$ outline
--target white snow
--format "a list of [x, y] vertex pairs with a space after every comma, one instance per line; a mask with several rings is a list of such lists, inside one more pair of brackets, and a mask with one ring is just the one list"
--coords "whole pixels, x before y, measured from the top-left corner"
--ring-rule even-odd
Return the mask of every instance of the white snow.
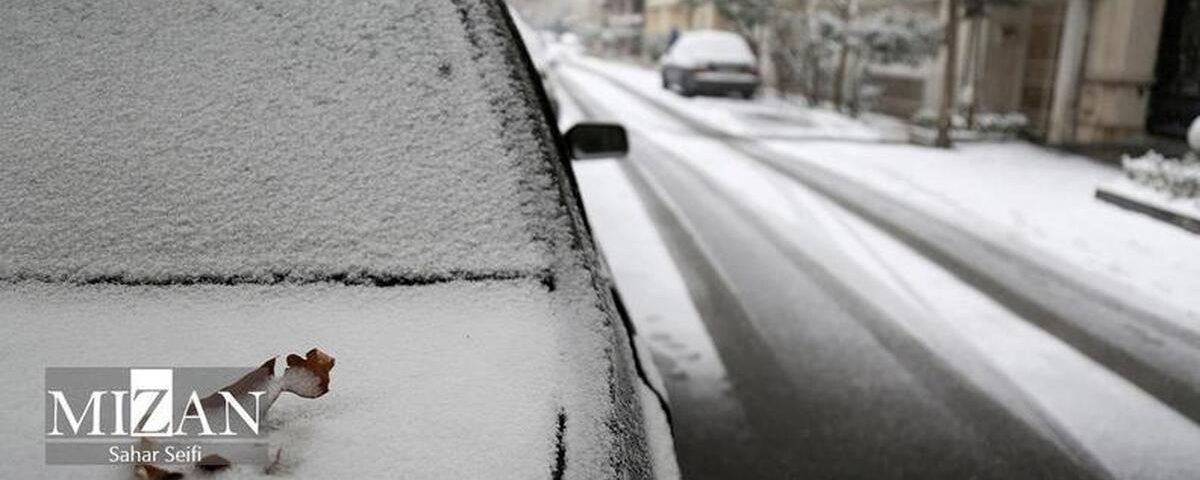
[[[952, 152], [911, 145], [870, 142], [895, 139], [897, 132], [833, 113], [780, 102], [698, 98], [689, 100], [662, 89], [654, 81], [655, 72], [638, 66], [578, 56], [573, 64], [610, 73], [609, 77], [705, 125], [737, 137], [760, 140], [759, 144], [797, 161], [818, 164], [850, 177], [891, 196], [970, 229], [999, 233], [1006, 240], [1058, 258], [1107, 283], [1129, 289], [1181, 312], [1186, 317], [1174, 318], [1187, 327], [1200, 330], [1200, 267], [1196, 236], [1175, 227], [1094, 199], [1095, 188], [1121, 177], [1118, 168], [1022, 142], [988, 143], [962, 143]], [[598, 78], [587, 85], [606, 91], [605, 101], [620, 102], [620, 109], [638, 117], [659, 118], [646, 130], [664, 132], [683, 128], [666, 116]], [[782, 111], [772, 125], [761, 128], [745, 121], [746, 113], [772, 110]], [[679, 137], [668, 140], [679, 148], [693, 140]], [[822, 118], [807, 125], [796, 118]], [[692, 147], [684, 152], [707, 151]]]
[[472, 46], [451, 2], [373, 2], [344, 7], [266, 3], [260, 11], [245, 3], [221, 2], [174, 5], [152, 3], [129, 9], [110, 2], [71, 8], [60, 4], [5, 2], [0, 7], [0, 112], [0, 256], [0, 277], [55, 278], [267, 275], [278, 271], [300, 277], [359, 271], [381, 274], [441, 273], [462, 270], [537, 270], [548, 264], [547, 248], [527, 223], [547, 207], [531, 200], [531, 190], [549, 187], [551, 179], [528, 185], [542, 159], [508, 143], [505, 120], [488, 102], [503, 66], [470, 61]]
[[[1119, 478], [1190, 478], [1200, 474], [1192, 454], [1200, 447], [1200, 428], [1134, 385], [992, 301], [931, 262], [832, 203], [714, 139], [695, 135], [675, 120], [600, 77], [572, 67], [562, 75], [618, 115], [618, 119], [661, 148], [676, 153], [679, 158], [642, 158], [647, 162], [678, 162], [708, 179], [747, 211], [762, 216], [772, 235], [789, 240], [848, 284], [867, 291], [864, 298], [877, 304], [942, 356], [963, 361], [955, 366], [993, 392], [1007, 392], [1006, 382], [1016, 387], [1016, 397], [999, 397], [1037, 423], [1046, 421], [1069, 436]], [[1159, 252], [1151, 259], [1121, 254], [1120, 250], [1094, 250], [1108, 260], [1141, 265], [1143, 275], [1175, 276], [1170, 267], [1156, 262], [1171, 258], [1192, 265], [1188, 241], [1196, 241], [1168, 226], [1106, 206], [1091, 198], [1096, 180], [1117, 175], [1116, 171], [1077, 157], [1052, 154], [1028, 144], [974, 145], [950, 153], [909, 146], [777, 141], [768, 144], [801, 160], [819, 162], [883, 188], [910, 190], [884, 190], [939, 212], [950, 209], [974, 222], [1001, 222], [1004, 214], [975, 210], [985, 204], [999, 204], [996, 209], [1042, 222], [1061, 221], [1055, 233], [1068, 236], [1075, 227], [1113, 249], [1115, 235], [1135, 236], [1176, 250]], [[1023, 241], [1027, 229], [1052, 227], [1030, 221], [1012, 233], [1013, 241]], [[1120, 234], [1102, 230], [1103, 222], [1114, 222]]]
[[[595, 256], [561, 174], [522, 72], [511, 68], [505, 33], [494, 28], [501, 2], [374, 1], [339, 4], [247, 3], [229, 0], [180, 4], [106, 0], [68, 5], [42, 2], [0, 3], [0, 256], [0, 380], [13, 391], [0, 400], [0, 444], [7, 455], [5, 471], [25, 478], [130, 475], [129, 469], [45, 467], [42, 451], [42, 369], [52, 366], [254, 366], [274, 355], [318, 347], [337, 358], [330, 394], [314, 401], [281, 401], [273, 408], [273, 442], [284, 449], [284, 474], [304, 478], [543, 478], [556, 468], [556, 416], [564, 414], [565, 479], [651, 475], [651, 445], [667, 444], [656, 407], [644, 405], [625, 332], [600, 287]], [[322, 282], [375, 275], [448, 281], [430, 286], [379, 288]], [[262, 476], [256, 468], [240, 467], [227, 478]], [[509, 280], [455, 281], [472, 273], [484, 279], [495, 273]], [[238, 285], [172, 285], [207, 280]]]
[[755, 55], [746, 40], [734, 32], [714, 30], [696, 30], [682, 33], [667, 53], [668, 59], [663, 59], [673, 64], [686, 65], [696, 65], [708, 63], [724, 63], [750, 65], [756, 65]]
[[[574, 351], [559, 324], [576, 320], [534, 280], [521, 282], [459, 283], [417, 288], [374, 288], [335, 286], [205, 286], [172, 288], [30, 284], [0, 289], [3, 376], [8, 391], [0, 400], [0, 442], [6, 454], [5, 470], [25, 478], [56, 478], [111, 471], [114, 478], [131, 478], [129, 467], [48, 467], [43, 464], [43, 368], [47, 366], [256, 366], [273, 355], [319, 348], [336, 358], [328, 395], [307, 401], [285, 394], [271, 411], [270, 444], [283, 449], [283, 468], [288, 475], [306, 478], [537, 478], [547, 476], [553, 462], [556, 415], [577, 389], [608, 391], [604, 376], [583, 376], [558, 358]], [[587, 418], [568, 418], [568, 441], [581, 446], [597, 440], [588, 438]], [[258, 477], [260, 469], [248, 466], [222, 478]]]
[[1200, 118], [1198, 118], [1193, 120], [1189, 128], [1187, 136], [1188, 143], [1193, 152], [1200, 152]]
[[1099, 185], [1097, 190], [1102, 190], [1144, 203], [1182, 216], [1200, 221], [1200, 198], [1173, 198], [1165, 193], [1134, 182], [1126, 177], [1121, 177]]
[[754, 138], [796, 138], [800, 139], [831, 138], [859, 140], [878, 140], [882, 138], [895, 138], [898, 132], [881, 130], [863, 120], [855, 120], [826, 110], [800, 108], [790, 99], [781, 99], [766, 95], [754, 101], [713, 97], [683, 97], [661, 87], [661, 80], [657, 71], [630, 64], [583, 56], [569, 56], [569, 60], [572, 64], [606, 72], [642, 93], [686, 113], [690, 117], [700, 119], [713, 128], [726, 134]]
[[1054, 336], [1034, 326], [968, 286], [943, 269], [857, 217], [814, 193], [797, 188], [792, 191], [798, 207], [811, 212], [815, 224], [844, 252], [903, 297], [936, 328], [947, 329], [984, 356], [1025, 393], [1028, 399], [1044, 412], [1043, 418], [1071, 436], [1118, 478], [1190, 478], [1200, 475], [1200, 468], [1192, 454], [1200, 448], [1200, 428], [1141, 389], [1088, 358]]
[[589, 220], [641, 339], [647, 342], [662, 373], [672, 379], [680, 379], [676, 384], [693, 391], [691, 395], [711, 399], [727, 397], [730, 389], [724, 366], [692, 300], [680, 274], [638, 197], [616, 161], [610, 160], [577, 162], [573, 167], [583, 196]]
[[1067, 262], [1086, 273], [1186, 312], [1187, 318], [1173, 319], [1192, 329], [1200, 329], [1200, 259], [1196, 236], [1176, 227], [1095, 199], [1095, 188], [1120, 178], [1120, 170], [1078, 156], [1055, 152], [1022, 142], [995, 144], [961, 144], [953, 152], [908, 145], [854, 145], [805, 142], [768, 142], [770, 147], [799, 161], [816, 163], [856, 179], [896, 198], [975, 230], [1000, 233], [1009, 244], [1027, 246]]

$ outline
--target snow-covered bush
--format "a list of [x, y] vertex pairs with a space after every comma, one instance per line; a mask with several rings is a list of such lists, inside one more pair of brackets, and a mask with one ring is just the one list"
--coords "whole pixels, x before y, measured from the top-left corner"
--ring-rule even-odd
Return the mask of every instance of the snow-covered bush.
[[968, 123], [965, 117], [960, 114], [956, 114], [951, 117], [951, 127], [958, 130], [962, 130], [967, 129]]
[[1152, 150], [1139, 157], [1124, 156], [1122, 160], [1122, 166], [1126, 176], [1134, 182], [1168, 194], [1175, 198], [1200, 198], [1200, 162], [1191, 157], [1182, 160], [1178, 159], [1168, 158]]
[[914, 66], [935, 54], [942, 34], [940, 22], [932, 17], [898, 8], [888, 8], [863, 17], [849, 25], [849, 33], [857, 38], [863, 46], [869, 61], [884, 64], [903, 64]]
[[[910, 119], [911, 123], [919, 127], [930, 128], [937, 128], [939, 119], [939, 115], [937, 111], [930, 109], [921, 109]], [[955, 114], [952, 118], [952, 126], [956, 129], [965, 129], [967, 123], [965, 117], [959, 114]]]
[[936, 128], [938, 121], [938, 113], [931, 109], [926, 108], [918, 111], [912, 116], [910, 120], [912, 124], [921, 127], [932, 128]]
[[[1015, 135], [1026, 127], [1028, 123], [1027, 117], [1018, 111], [1008, 113], [986, 113], [976, 114], [975, 132]], [[911, 122], [918, 127], [931, 128], [936, 128], [938, 121], [938, 113], [930, 109], [921, 109], [911, 118]], [[966, 118], [960, 114], [955, 114], [952, 119], [952, 127], [957, 130], [965, 130], [969, 127]]]
[[1027, 118], [1024, 114], [1017, 112], [1012, 112], [1008, 113], [982, 113], [976, 115], [976, 129], [982, 132], [1014, 134], [1018, 133], [1027, 126], [1028, 122]]

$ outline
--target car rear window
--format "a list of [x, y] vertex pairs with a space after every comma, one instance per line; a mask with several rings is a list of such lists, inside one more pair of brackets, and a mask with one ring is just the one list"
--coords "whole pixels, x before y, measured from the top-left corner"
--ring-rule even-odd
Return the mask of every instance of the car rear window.
[[417, 282], [441, 279], [535, 274], [551, 263], [549, 243], [563, 223], [551, 135], [496, 9], [443, 0], [408, 0], [396, 2], [0, 2], [0, 177], [0, 279], [156, 283], [183, 281], [247, 282], [323, 279]]

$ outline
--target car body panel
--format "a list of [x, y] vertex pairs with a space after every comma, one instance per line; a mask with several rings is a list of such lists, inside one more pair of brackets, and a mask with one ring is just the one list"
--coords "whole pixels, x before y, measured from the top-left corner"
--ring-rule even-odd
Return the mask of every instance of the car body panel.
[[298, 477], [560, 478], [653, 477], [656, 469], [648, 446], [645, 415], [664, 415], [658, 404], [646, 406], [627, 332], [592, 242], [559, 133], [529, 56], [522, 51], [504, 4], [494, 0], [388, 2], [380, 0], [352, 4], [219, 1], [203, 4], [103, 1], [81, 6], [47, 2], [0, 4], [0, 64], [20, 67], [0, 69], [0, 105], [7, 106], [0, 143], [0, 355], [6, 363], [0, 381], [21, 387], [0, 416], [10, 473], [25, 478], [79, 477], [83, 469], [44, 466], [39, 421], [43, 395], [31, 381], [51, 366], [157, 366], [256, 365], [268, 357], [318, 347], [339, 358], [328, 397], [283, 409], [277, 429], [287, 470]]
[[757, 59], [745, 39], [734, 33], [713, 30], [683, 32], [660, 60], [660, 66], [663, 86], [687, 95], [700, 93], [722, 95], [734, 93], [747, 97], [753, 96], [761, 83], [757, 68]]

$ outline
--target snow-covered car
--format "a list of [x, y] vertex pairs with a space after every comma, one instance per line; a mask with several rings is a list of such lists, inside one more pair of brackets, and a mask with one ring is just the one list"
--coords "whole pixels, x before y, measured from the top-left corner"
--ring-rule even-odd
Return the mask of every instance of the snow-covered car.
[[712, 30], [686, 31], [677, 38], [660, 59], [660, 66], [662, 86], [686, 96], [698, 94], [724, 95], [735, 94], [747, 98], [754, 97], [761, 83], [755, 54], [744, 37], [732, 32]]
[[563, 32], [558, 39], [558, 43], [563, 50], [564, 51], [570, 54], [579, 55], [583, 54], [585, 50], [582, 40], [578, 34], [573, 32]]
[[[676, 470], [662, 401], [648, 385], [589, 230], [573, 179], [568, 151], [583, 156], [618, 154], [625, 141], [619, 128], [592, 124], [560, 136], [534, 70], [501, 0], [232, 1], [178, 2], [137, 1], [0, 2], [0, 251], [0, 448], [5, 478], [132, 478], [130, 465], [48, 466], [43, 378], [48, 367], [197, 367], [262, 365], [265, 357], [317, 348], [338, 359], [323, 397], [306, 402], [286, 395], [273, 407], [268, 428], [274, 461], [268, 466], [235, 464], [215, 478], [256, 478], [280, 473], [293, 478], [668, 478]], [[204, 474], [190, 465], [160, 466], [190, 478]]]

